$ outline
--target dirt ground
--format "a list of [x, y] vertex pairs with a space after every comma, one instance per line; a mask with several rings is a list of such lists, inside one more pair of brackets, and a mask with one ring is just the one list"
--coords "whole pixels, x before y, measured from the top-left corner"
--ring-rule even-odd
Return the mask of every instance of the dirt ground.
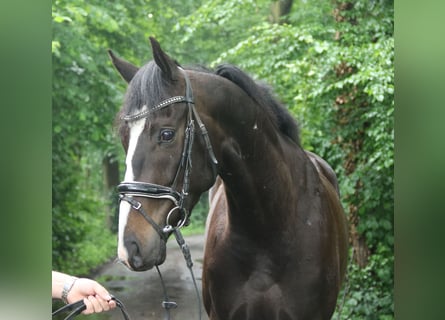
[[[161, 305], [164, 298], [161, 282], [155, 269], [143, 272], [134, 272], [129, 270], [123, 265], [119, 263], [109, 263], [100, 268], [94, 278], [99, 281], [113, 294], [123, 302], [132, 320], [155, 320], [165, 319], [165, 312]], [[165, 263], [160, 266], [170, 300], [176, 302], [179, 307], [171, 310], [171, 319], [193, 320], [199, 319], [197, 298], [189, 270], [186, 265], [184, 258], [173, 236], [169, 240], [167, 246], [167, 257]], [[186, 242], [190, 246], [192, 259], [194, 264], [193, 269], [200, 294], [202, 315], [202, 320], [209, 320], [202, 305], [201, 286], [203, 247], [204, 237], [201, 235], [184, 237]], [[120, 320], [124, 318], [117, 307], [115, 310], [95, 315], [95, 319], [106, 320]]]

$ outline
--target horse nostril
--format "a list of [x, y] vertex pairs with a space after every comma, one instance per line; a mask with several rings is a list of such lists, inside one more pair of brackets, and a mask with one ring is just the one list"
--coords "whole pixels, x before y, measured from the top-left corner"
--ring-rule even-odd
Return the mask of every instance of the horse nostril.
[[135, 238], [131, 237], [130, 239], [126, 239], [125, 244], [128, 254], [128, 261], [133, 268], [137, 268], [141, 266], [142, 264], [142, 260], [139, 246], [137, 241]]
[[143, 265], [143, 261], [140, 255], [134, 255], [131, 259], [131, 265], [132, 265], [134, 269], [138, 269], [142, 267]]
[[144, 264], [140, 248], [137, 241], [133, 239], [129, 241], [127, 241], [126, 246], [129, 254], [128, 259], [128, 261], [132, 269], [136, 270], [140, 270], [144, 265]]
[[146, 245], [146, 247], [142, 246], [138, 239], [133, 236], [129, 236], [124, 240], [125, 247], [127, 251], [126, 261], [129, 268], [134, 271], [143, 271], [151, 269], [153, 266], [163, 262], [165, 258], [165, 246], [159, 246], [159, 243], [155, 241], [152, 243]]
[[129, 258], [130, 257], [131, 257], [137, 253], [139, 252], [139, 247], [136, 241], [134, 240], [129, 240], [125, 241], [125, 246], [127, 250]]

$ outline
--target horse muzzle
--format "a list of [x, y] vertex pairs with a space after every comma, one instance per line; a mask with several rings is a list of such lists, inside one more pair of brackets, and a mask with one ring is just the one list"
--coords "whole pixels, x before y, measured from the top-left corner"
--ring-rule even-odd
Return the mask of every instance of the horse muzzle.
[[119, 251], [119, 260], [125, 264], [130, 270], [135, 271], [145, 271], [150, 269], [157, 265], [161, 265], [165, 261], [166, 257], [166, 242], [158, 238], [157, 238], [149, 243], [142, 244], [137, 238], [132, 236], [124, 237], [124, 246], [126, 250], [126, 254]]

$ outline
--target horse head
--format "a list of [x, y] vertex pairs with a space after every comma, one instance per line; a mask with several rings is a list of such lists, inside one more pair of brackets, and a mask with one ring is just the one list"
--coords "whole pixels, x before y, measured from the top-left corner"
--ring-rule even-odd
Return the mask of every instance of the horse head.
[[128, 85], [124, 103], [118, 115], [120, 137], [126, 154], [126, 170], [124, 180], [118, 187], [120, 195], [118, 249], [118, 258], [129, 268], [136, 271], [147, 270], [164, 262], [166, 255], [166, 242], [173, 229], [187, 224], [190, 213], [202, 193], [212, 186], [216, 177], [216, 161], [205, 126], [195, 109], [194, 93], [199, 95], [199, 88], [193, 88], [188, 73], [163, 51], [156, 39], [150, 38], [154, 60], [139, 68], [115, 56], [110, 49], [109, 54], [115, 67]]

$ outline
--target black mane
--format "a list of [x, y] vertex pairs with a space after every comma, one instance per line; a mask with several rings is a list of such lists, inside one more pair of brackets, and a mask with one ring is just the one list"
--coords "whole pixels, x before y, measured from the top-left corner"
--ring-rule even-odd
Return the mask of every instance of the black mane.
[[[224, 64], [217, 67], [214, 72], [204, 67], [198, 66], [187, 68], [192, 70], [209, 73], [214, 73], [231, 81], [237, 85], [243, 90], [267, 112], [276, 124], [280, 131], [289, 137], [300, 146], [299, 131], [297, 123], [287, 110], [274, 96], [270, 88], [266, 85], [260, 82], [256, 82], [247, 74], [235, 66], [228, 64]], [[118, 115], [119, 118], [123, 115], [136, 114], [145, 104], [149, 107], [156, 105], [160, 101], [170, 97], [168, 90], [168, 84], [162, 76], [162, 72], [155, 62], [151, 61], [139, 69], [131, 81], [124, 100], [124, 105], [121, 111]], [[126, 124], [118, 119], [115, 119], [119, 121], [119, 131], [125, 130]]]
[[215, 71], [217, 75], [224, 77], [238, 85], [242, 89], [255, 101], [267, 111], [275, 122], [280, 131], [289, 137], [300, 146], [299, 131], [298, 125], [286, 108], [274, 97], [270, 88], [265, 84], [259, 82], [255, 82], [250, 76], [235, 66], [228, 64], [224, 64], [217, 67]]

